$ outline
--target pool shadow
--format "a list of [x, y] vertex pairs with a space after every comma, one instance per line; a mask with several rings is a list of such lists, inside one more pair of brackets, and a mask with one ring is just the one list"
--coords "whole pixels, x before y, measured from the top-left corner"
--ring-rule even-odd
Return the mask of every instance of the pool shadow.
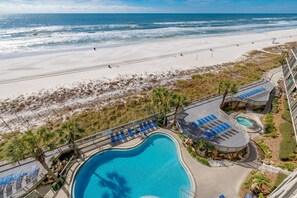
[[99, 179], [98, 185], [102, 188], [108, 188], [109, 190], [105, 192], [104, 191], [103, 198], [125, 198], [130, 197], [129, 194], [131, 193], [131, 189], [127, 184], [127, 182], [125, 178], [117, 173], [118, 172], [112, 171], [114, 172], [106, 173], [106, 178], [101, 177], [101, 176], [96, 173], [94, 173]]

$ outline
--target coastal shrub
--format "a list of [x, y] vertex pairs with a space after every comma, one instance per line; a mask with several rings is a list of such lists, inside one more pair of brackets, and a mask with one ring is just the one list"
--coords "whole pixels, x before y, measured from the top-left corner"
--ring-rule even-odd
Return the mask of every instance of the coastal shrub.
[[264, 145], [264, 141], [261, 137], [257, 142], [260, 147], [263, 151], [265, 156], [265, 158], [271, 158], [271, 151], [269, 147], [265, 144]]
[[192, 74], [192, 79], [197, 80], [203, 79], [203, 75], [198, 74], [194, 74], [193, 76]]
[[279, 167], [281, 168], [289, 171], [293, 171], [297, 168], [297, 164], [292, 162], [286, 162], [282, 163]]
[[279, 155], [280, 159], [285, 161], [289, 160], [293, 160], [295, 159], [295, 155], [296, 141], [295, 142], [293, 127], [291, 123], [286, 122], [286, 123], [281, 124], [279, 129], [282, 135], [282, 139], [280, 143], [280, 148]]
[[275, 137], [273, 138], [277, 137], [276, 133], [276, 129], [275, 124], [273, 120], [273, 117], [271, 113], [267, 113], [269, 114], [266, 114], [264, 121], [264, 124], [266, 133], [268, 133], [272, 135], [272, 137]]
[[291, 117], [290, 111], [285, 109], [281, 117], [283, 118], [281, 119], [285, 119], [284, 120], [291, 123], [292, 122]]
[[182, 142], [186, 141], [185, 140], [185, 137], [182, 133], [178, 133], [178, 135]]
[[272, 108], [271, 113], [274, 114], [278, 113], [279, 111], [279, 98], [277, 97], [273, 99], [272, 104]]
[[258, 197], [259, 198], [264, 198], [266, 197], [262, 194], [264, 193], [260, 193]]
[[199, 162], [204, 165], [209, 166], [210, 166], [209, 161], [205, 158], [203, 158], [199, 156], [196, 157], [196, 158], [198, 162]]
[[64, 184], [66, 179], [65, 176], [61, 176], [59, 179], [59, 182], [54, 182], [52, 185], [52, 189], [55, 191], [59, 190]]
[[274, 185], [275, 188], [279, 186], [287, 177], [287, 175], [283, 173], [279, 172], [277, 175], [277, 178]]

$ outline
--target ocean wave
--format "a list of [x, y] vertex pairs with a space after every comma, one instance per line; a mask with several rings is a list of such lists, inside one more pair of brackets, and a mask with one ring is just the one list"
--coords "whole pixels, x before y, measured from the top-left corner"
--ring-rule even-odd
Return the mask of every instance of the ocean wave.
[[0, 29], [0, 35], [19, 34], [33, 33], [31, 34], [42, 32], [48, 32], [67, 31], [71, 31], [75, 30], [80, 29], [87, 31], [100, 30], [104, 29], [108, 29], [127, 28], [135, 29], [136, 28], [140, 28], [141, 26], [134, 24], [104, 24], [102, 25], [80, 25], [72, 26], [68, 25], [60, 26], [51, 26], [31, 27], [12, 28], [4, 29]]

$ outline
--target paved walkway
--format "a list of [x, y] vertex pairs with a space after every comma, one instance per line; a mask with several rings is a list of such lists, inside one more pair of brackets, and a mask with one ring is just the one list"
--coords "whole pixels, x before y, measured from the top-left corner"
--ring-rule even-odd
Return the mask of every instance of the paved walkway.
[[[194, 158], [189, 155], [178, 136], [174, 133], [170, 131], [163, 129], [159, 129], [158, 131], [170, 134], [172, 136], [176, 139], [179, 144], [181, 151], [182, 156], [185, 163], [191, 171], [193, 178], [194, 176], [197, 197], [205, 198], [212, 197], [217, 197], [223, 193], [226, 197], [230, 197], [234, 198], [238, 197], [239, 192], [242, 182], [252, 169], [237, 165], [226, 167], [208, 167], [201, 164]], [[70, 183], [73, 179], [73, 175], [83, 160], [79, 160], [76, 164], [73, 165], [67, 176], [67, 184], [61, 190], [56, 193], [50, 192], [44, 197], [48, 198], [56, 197], [59, 198], [65, 198], [69, 197], [69, 188]], [[139, 137], [134, 140], [124, 143], [116, 148], [124, 148], [133, 146], [142, 141]], [[101, 150], [98, 149], [91, 152], [85, 153], [86, 158]]]

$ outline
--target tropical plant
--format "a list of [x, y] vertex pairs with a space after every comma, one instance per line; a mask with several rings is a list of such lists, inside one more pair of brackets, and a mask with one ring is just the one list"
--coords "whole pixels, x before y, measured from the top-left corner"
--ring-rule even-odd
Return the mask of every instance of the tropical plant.
[[230, 93], [231, 95], [235, 95], [238, 91], [237, 85], [234, 83], [230, 81], [222, 81], [224, 82], [220, 82], [217, 88], [217, 90], [219, 94], [223, 94], [223, 98], [220, 106], [222, 108], [224, 107], [224, 103], [227, 95]]
[[263, 191], [263, 187], [265, 186], [269, 187], [270, 185], [270, 181], [263, 173], [259, 173], [255, 175], [253, 180], [254, 182], [258, 187], [260, 191]]
[[172, 93], [168, 90], [166, 88], [160, 87], [155, 89], [154, 88], [152, 95], [152, 105], [156, 108], [163, 120], [163, 126], [167, 125], [166, 124], [167, 119], [166, 118], [167, 113], [171, 110], [171, 101]]
[[20, 136], [18, 136], [13, 139], [6, 145], [4, 149], [4, 153], [7, 158], [10, 158], [12, 163], [15, 163], [20, 161], [23, 160], [28, 157], [32, 157], [36, 159], [47, 171], [56, 182], [60, 182], [58, 178], [52, 171], [46, 163], [44, 151], [48, 149], [53, 149], [53, 133], [45, 129], [40, 129], [42, 130], [39, 130], [35, 133], [31, 131], [27, 131], [24, 135]]
[[175, 108], [174, 117], [174, 121], [173, 126], [175, 126], [177, 119], [177, 115], [180, 108], [186, 106], [184, 105], [188, 104], [187, 98], [183, 95], [174, 93], [172, 94], [171, 95], [170, 104], [171, 102], [170, 106]]
[[64, 142], [64, 143], [66, 142], [70, 144], [74, 152], [74, 156], [78, 156], [78, 150], [76, 145], [75, 144], [75, 140], [80, 137], [83, 131], [79, 126], [78, 124], [70, 121], [67, 121], [62, 124], [61, 130], [58, 130], [58, 132], [61, 143]]
[[258, 171], [252, 171], [250, 176], [248, 178], [244, 183], [244, 187], [253, 191], [254, 193], [259, 194], [261, 192], [263, 192], [263, 187], [265, 186], [269, 187], [270, 185], [270, 181], [262, 172]]

